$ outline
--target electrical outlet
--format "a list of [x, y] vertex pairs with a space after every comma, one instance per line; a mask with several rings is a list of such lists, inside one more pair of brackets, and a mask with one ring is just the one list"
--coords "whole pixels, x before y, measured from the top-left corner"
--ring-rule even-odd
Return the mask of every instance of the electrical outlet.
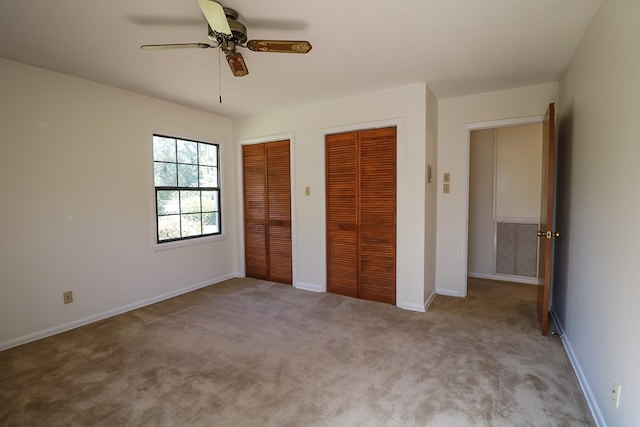
[[614, 403], [616, 408], [620, 407], [619, 406], [620, 400], [621, 387], [617, 379], [614, 379], [611, 392], [611, 397]]
[[63, 298], [64, 304], [68, 304], [73, 302], [73, 295], [72, 291], [65, 291], [67, 292], [63, 292]]

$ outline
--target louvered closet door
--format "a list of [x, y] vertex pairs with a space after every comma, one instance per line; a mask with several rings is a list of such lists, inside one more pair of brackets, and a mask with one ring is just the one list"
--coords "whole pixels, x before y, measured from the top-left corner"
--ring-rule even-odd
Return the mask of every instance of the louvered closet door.
[[266, 162], [264, 144], [243, 145], [243, 179], [244, 203], [245, 260], [246, 276], [260, 279], [269, 280], [269, 275], [267, 252], [267, 235], [266, 186]]
[[268, 230], [269, 280], [288, 284], [292, 284], [291, 251], [291, 215], [290, 186], [290, 154], [289, 141], [282, 141], [266, 144], [267, 174]]
[[292, 284], [290, 180], [289, 141], [279, 141], [271, 143], [248, 145], [243, 146], [244, 219], [245, 239], [245, 262], [246, 276], [284, 283]]
[[328, 292], [354, 297], [358, 297], [358, 274], [357, 267], [358, 263], [357, 198], [357, 132], [326, 136], [326, 164], [327, 230], [327, 288]]
[[396, 127], [380, 129], [368, 130], [359, 132], [360, 176], [359, 182], [360, 188], [359, 218], [360, 230], [359, 241], [360, 260], [359, 272], [360, 278], [359, 297], [365, 299], [395, 304], [396, 288], [395, 284], [396, 270], [395, 252], [396, 248]]
[[327, 290], [334, 293], [395, 304], [396, 243], [396, 129], [393, 127], [326, 136], [327, 222]]

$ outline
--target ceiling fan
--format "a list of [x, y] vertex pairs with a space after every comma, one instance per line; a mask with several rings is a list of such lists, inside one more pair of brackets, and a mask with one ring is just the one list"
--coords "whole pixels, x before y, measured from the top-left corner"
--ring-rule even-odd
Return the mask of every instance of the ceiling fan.
[[198, 0], [199, 5], [208, 23], [208, 37], [214, 44], [202, 43], [186, 43], [142, 45], [141, 49], [148, 50], [177, 49], [184, 48], [220, 48], [224, 53], [234, 76], [239, 77], [245, 76], [249, 73], [243, 57], [237, 48], [247, 48], [252, 51], [259, 52], [269, 52], [307, 54], [312, 48], [311, 44], [307, 41], [267, 40], [248, 40], [246, 26], [237, 20], [239, 15], [234, 9], [228, 8], [213, 0]]

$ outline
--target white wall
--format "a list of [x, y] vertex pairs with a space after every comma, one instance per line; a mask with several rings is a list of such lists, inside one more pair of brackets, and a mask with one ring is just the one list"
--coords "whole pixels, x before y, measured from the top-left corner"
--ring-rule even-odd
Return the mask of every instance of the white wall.
[[495, 128], [471, 131], [470, 148], [469, 198], [468, 263], [468, 275], [483, 277], [495, 275], [494, 222], [493, 216], [494, 198], [494, 184]]
[[[0, 60], [0, 190], [2, 197], [0, 216], [0, 350], [143, 303], [226, 278], [237, 273], [235, 225], [235, 151], [232, 144], [232, 123], [228, 119], [105, 86], [5, 60]], [[226, 238], [208, 243], [154, 252], [154, 214], [151, 139], [152, 130], [220, 143], [223, 167], [223, 226], [227, 234]], [[68, 289], [74, 292], [74, 302], [64, 306], [61, 294]]]
[[[556, 101], [558, 86], [556, 82], [474, 95], [440, 100], [438, 104], [438, 178], [436, 272], [436, 280], [437, 292], [445, 295], [466, 296], [467, 236], [468, 192], [469, 130], [465, 127], [477, 122], [493, 121], [542, 115], [546, 111], [548, 104]], [[445, 172], [451, 172], [451, 192], [447, 194], [442, 193], [442, 179]]]
[[[423, 311], [432, 280], [425, 277], [425, 239], [434, 239], [427, 232], [425, 223], [427, 190], [425, 160], [434, 163], [427, 155], [427, 130], [434, 132], [435, 125], [427, 123], [427, 99], [432, 107], [436, 104], [426, 85], [422, 83], [400, 88], [289, 109], [234, 121], [234, 135], [238, 141], [264, 138], [270, 135], [291, 134], [295, 153], [295, 179], [292, 183], [295, 193], [295, 204], [292, 208], [295, 217], [296, 231], [294, 238], [296, 269], [295, 286], [320, 291], [326, 290], [326, 234], [324, 133], [375, 127], [382, 125], [398, 124], [397, 261], [397, 306]], [[303, 190], [308, 185], [311, 189], [311, 196], [305, 196]], [[428, 142], [434, 146], [432, 134]]]
[[[604, 0], [561, 82], [558, 113], [559, 127], [559, 151], [557, 225], [562, 237], [556, 241], [556, 262], [552, 309], [564, 332], [564, 340], [601, 426], [637, 426], [640, 419], [640, 342], [637, 335], [640, 327], [640, 271], [638, 264], [640, 243], [640, 181], [638, 127], [640, 112], [640, 51], [637, 44], [640, 39], [640, 3], [636, 0]], [[618, 379], [622, 387], [620, 407], [616, 409], [610, 397], [613, 378]]]
[[425, 213], [425, 242], [424, 261], [425, 299], [428, 305], [436, 294], [436, 243], [437, 225], [436, 221], [437, 213], [437, 133], [438, 111], [438, 100], [427, 85], [427, 103], [426, 160], [427, 167], [431, 166], [431, 182], [426, 182]]

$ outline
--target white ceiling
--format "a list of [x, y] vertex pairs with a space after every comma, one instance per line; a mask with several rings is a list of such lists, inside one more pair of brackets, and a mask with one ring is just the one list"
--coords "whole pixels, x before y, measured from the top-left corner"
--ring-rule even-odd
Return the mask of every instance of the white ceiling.
[[[334, 98], [426, 81], [439, 99], [559, 80], [601, 1], [597, 0], [399, 0], [395, 2], [376, 0], [221, 0], [224, 5], [236, 9], [248, 28], [249, 38], [309, 40], [314, 48], [308, 55], [270, 54], [242, 50], [250, 75], [240, 78], [233, 77], [223, 57], [221, 73], [218, 68], [218, 49], [199, 49], [145, 52], [138, 47], [142, 44], [208, 42], [205, 20], [195, 0], [0, 0], [0, 57], [36, 66], [233, 117], [237, 117]], [[218, 83], [221, 76], [223, 103], [218, 102]]]

